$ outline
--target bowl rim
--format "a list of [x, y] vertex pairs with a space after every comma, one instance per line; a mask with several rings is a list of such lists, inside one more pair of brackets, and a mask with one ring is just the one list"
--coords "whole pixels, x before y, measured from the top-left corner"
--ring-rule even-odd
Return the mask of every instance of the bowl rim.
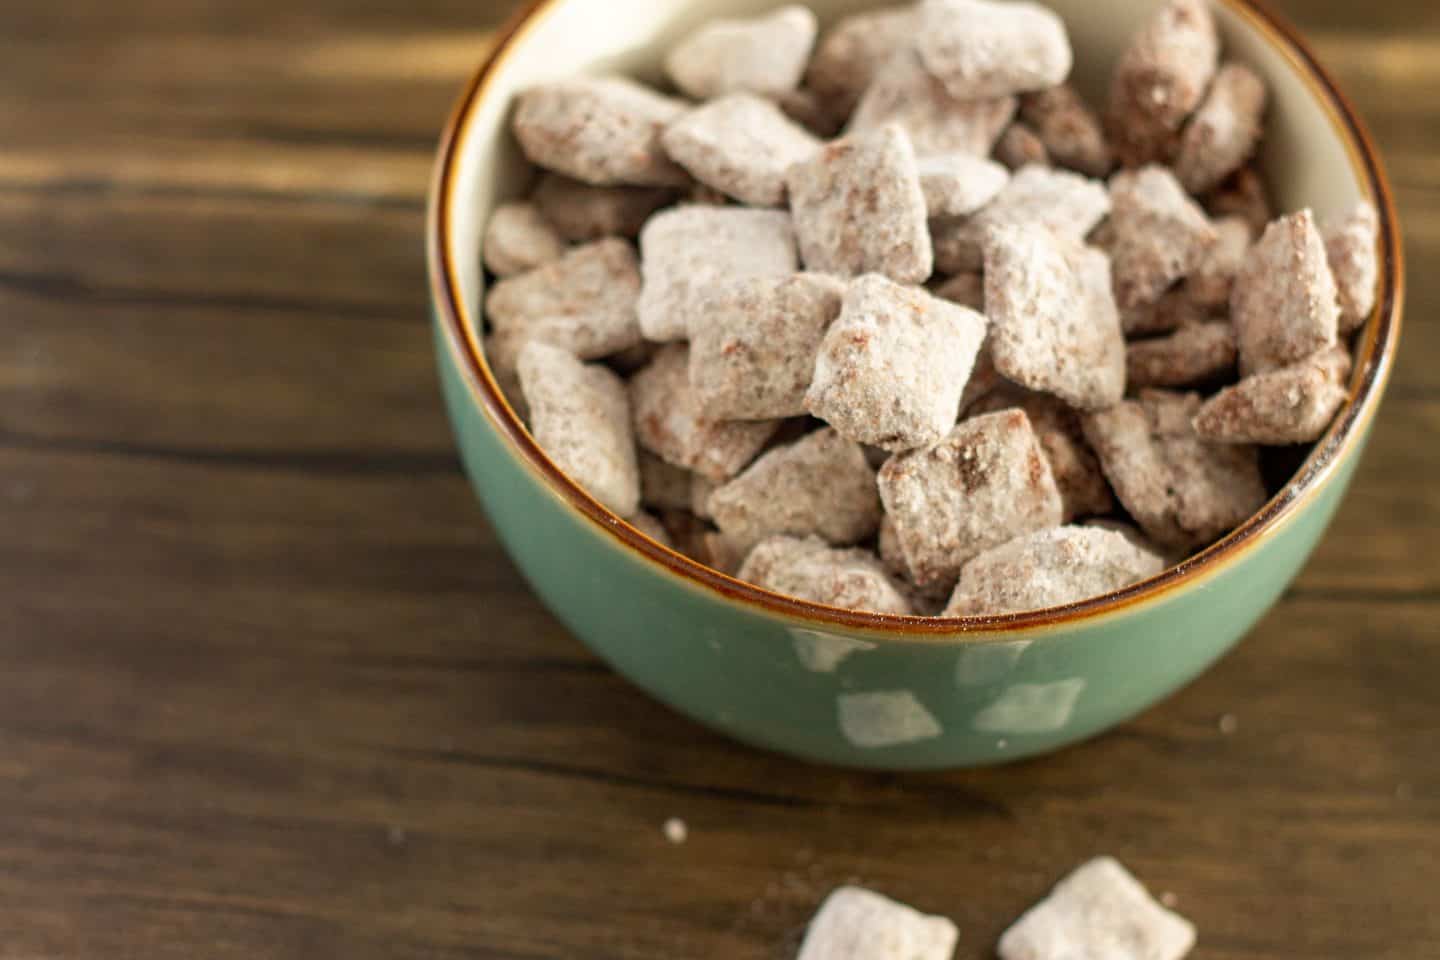
[[835, 607], [782, 595], [731, 577], [652, 540], [593, 498], [543, 453], [506, 399], [484, 358], [478, 329], [460, 294], [451, 235], [458, 163], [472, 119], [493, 75], [536, 20], [560, 0], [529, 0], [497, 32], [490, 51], [464, 87], [443, 129], [430, 185], [426, 229], [427, 266], [434, 318], [474, 400], [511, 449], [565, 505], [648, 563], [715, 597], [799, 622], [808, 629], [839, 628], [884, 640], [953, 643], [1015, 642], [1017, 634], [1083, 626], [1166, 598], [1210, 579], [1250, 553], [1299, 514], [1337, 472], [1341, 462], [1360, 453], [1367, 428], [1376, 411], [1392, 369], [1400, 332], [1405, 270], [1398, 218], [1389, 181], [1373, 141], [1356, 111], [1296, 29], [1259, 0], [1211, 0], [1244, 19], [1286, 59], [1314, 98], [1320, 102], [1379, 218], [1380, 267], [1376, 305], [1362, 329], [1360, 351], [1346, 403], [1287, 484], [1242, 524], [1197, 554], [1151, 578], [1102, 595], [1039, 610], [983, 616], [945, 617], [875, 613]]

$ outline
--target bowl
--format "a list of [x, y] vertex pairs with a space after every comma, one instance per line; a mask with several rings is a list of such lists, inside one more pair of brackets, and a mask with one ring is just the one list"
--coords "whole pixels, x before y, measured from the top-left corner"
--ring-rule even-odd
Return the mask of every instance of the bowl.
[[[504, 398], [482, 354], [480, 237], [490, 209], [524, 191], [530, 174], [506, 126], [515, 92], [530, 84], [579, 72], [618, 70], [654, 80], [666, 45], [709, 18], [758, 14], [777, 5], [775, 0], [539, 0], [516, 14], [462, 94], [441, 142], [427, 223], [434, 340], [443, 392], [466, 470], [501, 540], [535, 591], [569, 629], [615, 669], [675, 710], [741, 741], [819, 762], [873, 768], [943, 768], [1000, 762], [1041, 753], [1095, 734], [1139, 712], [1195, 677], [1237, 642], [1293, 580], [1341, 502], [1375, 417], [1396, 349], [1403, 293], [1403, 268], [1396, 215], [1380, 161], [1353, 109], [1295, 31], [1252, 0], [1214, 0], [1226, 51], [1266, 77], [1272, 98], [1260, 165], [1281, 210], [1310, 206], [1324, 217], [1366, 198], [1379, 210], [1381, 273], [1376, 310], [1359, 336], [1349, 401], [1288, 483], [1249, 521], [1198, 555], [1144, 582], [1094, 599], [1041, 611], [979, 618], [923, 618], [848, 611], [787, 598], [725, 576], [652, 541], [597, 503], [547, 459]], [[1077, 54], [1076, 84], [1094, 100], [1124, 44], [1162, 0], [1046, 0], [1066, 20]], [[877, 4], [860, 0], [809, 0], [822, 22]]]

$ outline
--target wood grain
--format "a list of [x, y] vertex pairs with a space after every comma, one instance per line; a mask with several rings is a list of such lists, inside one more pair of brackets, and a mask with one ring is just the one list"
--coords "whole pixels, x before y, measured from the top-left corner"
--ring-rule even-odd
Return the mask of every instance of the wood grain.
[[[1290, 0], [1276, 4], [1307, 30], [1374, 127], [1398, 189], [1412, 271], [1407, 328], [1393, 388], [1349, 500], [1302, 579], [1244, 645], [1189, 689], [1111, 735], [1044, 760], [984, 771], [910, 776], [849, 773], [805, 766], [735, 746], [669, 713], [602, 668], [532, 598], [476, 509], [450, 445], [430, 362], [421, 240], [423, 193], [438, 125], [506, 5], [482, 0], [313, 0], [309, 2], [0, 0], [0, 807], [0, 958], [785, 958], [824, 891], [852, 877], [960, 922], [960, 958], [988, 957], [999, 930], [1075, 862], [1100, 851], [1117, 854], [1200, 925], [1199, 958], [1317, 960], [1440, 956], [1433, 887], [1440, 870], [1439, 641], [1440, 443], [1440, 280], [1429, 266], [1440, 256], [1440, 7], [1418, 0]], [[672, 848], [659, 830], [670, 815], [689, 822], [690, 842]]]

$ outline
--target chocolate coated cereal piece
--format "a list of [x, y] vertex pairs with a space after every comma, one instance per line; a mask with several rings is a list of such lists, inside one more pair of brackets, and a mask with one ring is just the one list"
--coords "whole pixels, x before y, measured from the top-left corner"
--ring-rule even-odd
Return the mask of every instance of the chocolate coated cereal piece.
[[674, 544], [668, 532], [661, 522], [653, 515], [644, 511], [640, 511], [635, 514], [626, 518], [626, 522], [643, 534], [663, 546], [674, 549]]
[[641, 340], [636, 318], [636, 304], [640, 289], [640, 273], [632, 246], [622, 239], [612, 238], [573, 248], [560, 258], [522, 274], [499, 280], [485, 298], [485, 312], [496, 333], [561, 345], [583, 359], [600, 357], [631, 347]]
[[1190, 424], [1202, 401], [1198, 394], [1143, 389], [1138, 398], [1082, 417], [1086, 437], [1095, 451], [1118, 499], [1149, 537], [1162, 546], [1190, 550], [1207, 545], [1237, 526], [1263, 505], [1266, 496], [1259, 469], [1257, 451], [1253, 446], [1205, 443]]
[[862, 888], [847, 885], [832, 891], [810, 924], [796, 960], [950, 960], [958, 937], [957, 927], [947, 918], [922, 914], [909, 907]]
[[1336, 342], [1339, 311], [1336, 284], [1328, 264], [1325, 247], [1311, 211], [1307, 209], [1274, 221], [1251, 249], [1235, 280], [1231, 301], [1231, 316], [1238, 335], [1242, 376], [1292, 364]]
[[569, 78], [532, 87], [519, 94], [512, 128], [523, 151], [533, 163], [593, 185], [631, 184], [656, 186], [683, 185], [689, 180], [685, 173], [667, 157], [659, 141], [664, 128], [685, 112], [686, 105], [621, 76]]
[[843, 119], [851, 114], [862, 94], [880, 70], [896, 52], [911, 43], [918, 21], [918, 11], [914, 4], [909, 3], [854, 14], [841, 19], [822, 36], [806, 73], [805, 83], [828, 108], [833, 115]]
[[847, 129], [851, 133], [872, 130], [890, 123], [898, 123], [905, 128], [917, 153], [923, 155], [959, 152], [977, 156], [988, 156], [1001, 133], [1013, 118], [1018, 103], [1012, 95], [963, 101], [952, 97], [941, 82], [924, 69], [916, 51], [902, 46], [880, 70], [857, 104]]
[[1035, 131], [1022, 121], [1016, 121], [1007, 128], [995, 147], [995, 156], [1008, 170], [1015, 171], [1030, 165], [1049, 166], [1051, 161], [1048, 150]]
[[739, 93], [713, 100], [686, 114], [666, 129], [661, 141], [670, 156], [701, 183], [753, 206], [779, 206], [785, 201], [785, 172], [792, 164], [805, 160], [819, 147], [818, 139], [788, 119], [774, 103], [752, 94]]
[[1111, 251], [1114, 288], [1118, 307], [1126, 310], [1156, 300], [1176, 281], [1197, 267], [1216, 240], [1216, 233], [1202, 209], [1189, 198], [1170, 170], [1155, 165], [1118, 172], [1110, 180], [1110, 219], [1114, 239]]
[[530, 410], [531, 431], [536, 442], [561, 470], [604, 506], [623, 517], [635, 514], [639, 504], [639, 476], [629, 408], [623, 381], [603, 366], [583, 363], [567, 350], [534, 340], [521, 348], [517, 363], [519, 380]]
[[789, 4], [763, 16], [747, 19], [714, 19], [701, 26], [674, 47], [665, 60], [666, 71], [681, 91], [696, 99], [704, 100], [739, 92], [772, 95], [795, 89], [804, 71], [818, 28], [815, 16], [807, 7]]
[[691, 470], [716, 482], [732, 477], [754, 458], [779, 425], [777, 421], [717, 421], [704, 417], [688, 377], [688, 346], [672, 343], [660, 351], [649, 366], [630, 379], [630, 392], [635, 436], [641, 445], [670, 463]]
[[677, 510], [690, 509], [692, 474], [686, 470], [668, 463], [646, 450], [642, 449], [637, 452], [642, 504], [647, 507], [659, 510]]
[[991, 347], [997, 369], [1007, 378], [1032, 389], [1054, 394], [1079, 409], [1101, 409], [1118, 401], [1124, 393], [1124, 340], [1112, 295], [1108, 259], [1100, 250], [1060, 238], [1042, 226], [994, 227], [988, 236], [985, 254], [986, 315], [992, 322]]
[[1205, 100], [1188, 123], [1182, 136], [1175, 162], [1176, 175], [1190, 193], [1198, 195], [1209, 190], [1241, 167], [1249, 158], [1259, 141], [1267, 94], [1263, 80], [1251, 68], [1235, 63], [1227, 63], [1217, 71]]
[[945, 274], [980, 269], [983, 263], [985, 236], [993, 227], [1031, 225], [1043, 227], [1060, 236], [1078, 240], [1086, 236], [1109, 212], [1110, 200], [1104, 184], [1067, 171], [1031, 166], [1017, 171], [993, 201], [969, 219], [938, 220], [931, 226], [934, 236], [936, 268]]
[[900, 585], [916, 612], [925, 615], [938, 615], [943, 609], [952, 591], [952, 583], [941, 581], [923, 587], [916, 583], [906, 560], [893, 520], [887, 515], [882, 515], [877, 538], [877, 551], [882, 563], [893, 579]]
[[1093, 177], [1105, 177], [1114, 165], [1114, 158], [1098, 116], [1070, 85], [1063, 84], [1028, 94], [1021, 98], [1020, 115], [1038, 137], [1049, 157], [1057, 163]]
[[1206, 308], [1200, 306], [1183, 287], [1175, 287], [1163, 294], [1159, 299], [1121, 312], [1122, 329], [1127, 336], [1142, 336], [1173, 331], [1182, 327], [1204, 322], [1212, 318]]
[[847, 609], [896, 614], [911, 614], [910, 605], [874, 554], [867, 550], [852, 548], [833, 548], [817, 537], [800, 538], [781, 536], [763, 540], [748, 553], [736, 576], [765, 589], [813, 602]]
[[1023, 536], [977, 555], [962, 567], [958, 584], [944, 612], [945, 616], [991, 615], [1034, 610], [1075, 602], [1108, 593], [1160, 573], [1166, 565], [1162, 555], [1140, 548], [1118, 533], [1092, 527], [1060, 526]]
[[1213, 222], [1216, 239], [1184, 281], [1184, 295], [1199, 307], [1223, 310], [1227, 308], [1235, 276], [1243, 264], [1253, 238], [1249, 225], [1242, 217], [1228, 215]]
[[878, 483], [882, 500], [893, 522], [910, 571], [920, 586], [954, 582], [965, 562], [985, 550], [1024, 534], [1060, 524], [1063, 505], [1048, 462], [1024, 411], [1009, 409], [962, 421], [937, 445], [893, 456], [879, 471]]
[[1213, 217], [1240, 216], [1250, 227], [1252, 237], [1259, 236], [1274, 217], [1272, 204], [1263, 179], [1251, 166], [1245, 166], [1205, 197], [1205, 205], [1208, 213]]
[[1002, 935], [997, 949], [1001, 960], [1078, 960], [1082, 958], [1113, 960], [1180, 960], [1188, 954], [1196, 941], [1194, 925], [1158, 904], [1132, 875], [1110, 857], [1091, 859], [1060, 882], [1046, 899], [1028, 911]]
[[824, 274], [801, 273], [783, 277], [759, 277], [713, 286], [700, 299], [690, 318], [690, 380], [705, 415], [717, 419], [764, 419], [803, 415], [819, 347], [827, 329], [840, 311], [845, 282]]
[[1166, 336], [1132, 342], [1127, 347], [1127, 383], [1130, 388], [1188, 386], [1212, 380], [1233, 370], [1237, 359], [1236, 337], [1232, 325], [1224, 319], [1187, 325]]
[[988, 0], [922, 0], [915, 46], [926, 69], [945, 84], [947, 91], [958, 100], [970, 100], [1043, 89], [1064, 82], [1074, 60], [1064, 23], [1055, 13], [1038, 4], [1014, 1], [999, 3]]
[[791, 167], [787, 176], [791, 208], [802, 259], [808, 269], [848, 276], [877, 271], [900, 283], [919, 283], [931, 275], [933, 258], [924, 197], [914, 151], [902, 127], [893, 124], [829, 143], [806, 160]]
[[1313, 442], [1323, 434], [1348, 395], [1347, 384], [1352, 361], [1344, 344], [1338, 344], [1290, 366], [1252, 375], [1220, 391], [1204, 403], [1194, 418], [1195, 430], [1206, 440], [1229, 443], [1290, 444]]
[[918, 157], [917, 165], [928, 217], [968, 215], [981, 208], [995, 197], [1009, 179], [1008, 171], [998, 163], [965, 154], [953, 153]]
[[595, 186], [551, 173], [542, 176], [530, 199], [545, 218], [566, 241], [585, 242], [608, 236], [635, 237], [652, 213], [672, 200], [675, 191], [663, 187]]
[[766, 451], [738, 476], [712, 491], [707, 504], [717, 527], [744, 550], [772, 535], [818, 535], [832, 545], [852, 545], [876, 533], [882, 513], [874, 475], [859, 444], [844, 438], [828, 427], [809, 433], [793, 443]]
[[873, 273], [853, 281], [846, 292], [840, 317], [831, 325], [821, 345], [806, 402], [809, 411], [850, 439], [895, 451], [928, 445], [942, 438], [957, 419], [961, 395], [985, 332], [985, 319], [973, 311], [929, 295], [921, 289], [901, 286]]
[[659, 211], [647, 222], [640, 235], [643, 283], [638, 306], [640, 329], [646, 338], [660, 342], [686, 337], [689, 318], [710, 286], [749, 277], [789, 275], [798, 267], [791, 217], [784, 211], [716, 207], [693, 205]]
[[482, 242], [482, 255], [485, 266], [499, 278], [529, 270], [560, 257], [565, 250], [565, 243], [553, 226], [549, 224], [532, 203], [507, 203], [499, 206], [492, 213], [486, 227]]
[[1148, 21], [1120, 58], [1113, 74], [1107, 123], [1111, 137], [1121, 162], [1130, 167], [1165, 159], [1165, 154], [1188, 115], [1199, 105], [1215, 71], [1219, 45], [1215, 22], [1205, 0], [1173, 0]]
[[1327, 257], [1336, 283], [1341, 311], [1339, 321], [1339, 332], [1348, 333], [1362, 326], [1374, 307], [1379, 268], [1377, 248], [1378, 234], [1378, 214], [1369, 202], [1361, 202], [1344, 217], [1326, 225], [1324, 235]]

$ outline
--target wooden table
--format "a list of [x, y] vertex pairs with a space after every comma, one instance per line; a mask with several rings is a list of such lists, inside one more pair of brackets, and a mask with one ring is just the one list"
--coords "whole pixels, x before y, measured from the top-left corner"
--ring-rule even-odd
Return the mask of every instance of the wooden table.
[[[1235, 653], [1187, 690], [1113, 734], [1047, 759], [978, 772], [901, 776], [823, 770], [738, 747], [656, 705], [599, 664], [534, 600], [488, 529], [457, 466], [432, 371], [421, 247], [423, 198], [434, 138], [460, 80], [480, 58], [504, 4], [482, 0], [145, 0], [0, 1], [0, 958], [786, 958], [822, 894], [851, 877], [960, 922], [962, 958], [988, 956], [999, 930], [1073, 864], [1099, 851], [1117, 854], [1200, 925], [1203, 958], [1415, 958], [1440, 956], [1440, 709], [1440, 495], [1440, 270], [1440, 7], [1425, 0], [1285, 0], [1374, 126], [1398, 188], [1412, 267], [1407, 328], [1397, 374], [1364, 466], [1333, 530], [1294, 590]], [[675, 815], [689, 823], [688, 843], [668, 845], [660, 824]]]

